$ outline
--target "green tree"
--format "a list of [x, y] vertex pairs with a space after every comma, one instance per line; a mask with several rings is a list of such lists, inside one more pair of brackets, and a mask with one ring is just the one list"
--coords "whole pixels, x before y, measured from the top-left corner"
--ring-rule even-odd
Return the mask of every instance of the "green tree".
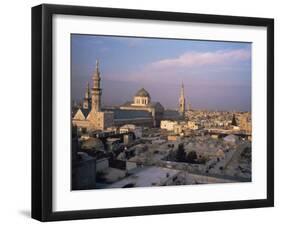
[[190, 151], [187, 155], [186, 159], [187, 161], [187, 162], [191, 163], [195, 163], [197, 159], [197, 155], [195, 151]]
[[231, 125], [233, 126], [237, 126], [236, 117], [235, 119], [235, 114], [233, 114], [232, 121]]
[[178, 149], [176, 155], [176, 160], [179, 162], [185, 162], [186, 160], [186, 156], [184, 148], [184, 146], [181, 142], [178, 147]]

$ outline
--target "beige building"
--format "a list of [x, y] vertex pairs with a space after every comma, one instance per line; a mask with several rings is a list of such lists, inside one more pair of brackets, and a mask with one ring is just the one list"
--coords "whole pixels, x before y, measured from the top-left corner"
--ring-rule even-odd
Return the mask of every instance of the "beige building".
[[167, 120], [161, 120], [160, 128], [162, 129], [166, 129], [168, 131], [172, 131], [174, 130], [174, 126], [178, 124], [178, 123], [177, 121]]
[[188, 121], [187, 124], [187, 128], [193, 130], [198, 130], [199, 128], [198, 124], [193, 121]]
[[186, 128], [186, 125], [184, 124], [178, 124], [174, 126], [174, 133], [176, 134], [183, 135]]
[[250, 113], [243, 113], [245, 114], [241, 115], [240, 120], [238, 121], [240, 121], [239, 125], [241, 130], [245, 131], [247, 133], [251, 133], [252, 131], [251, 115]]

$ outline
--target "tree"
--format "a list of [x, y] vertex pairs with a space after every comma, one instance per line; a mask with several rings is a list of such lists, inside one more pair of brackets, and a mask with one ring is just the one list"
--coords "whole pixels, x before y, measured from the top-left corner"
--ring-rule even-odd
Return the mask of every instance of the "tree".
[[176, 155], [176, 160], [179, 162], [185, 162], [186, 160], [186, 156], [184, 148], [184, 146], [181, 142], [178, 147], [178, 149]]
[[197, 155], [195, 151], [190, 151], [187, 155], [186, 159], [187, 161], [187, 162], [191, 163], [195, 163], [197, 159]]
[[236, 117], [235, 119], [235, 114], [233, 114], [232, 121], [231, 125], [233, 126], [237, 126]]

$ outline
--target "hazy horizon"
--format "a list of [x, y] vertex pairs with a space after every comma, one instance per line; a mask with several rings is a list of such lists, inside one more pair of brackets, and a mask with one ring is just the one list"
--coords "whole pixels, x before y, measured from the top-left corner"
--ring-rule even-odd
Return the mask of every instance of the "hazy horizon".
[[177, 109], [181, 83], [183, 82], [185, 86], [185, 95], [187, 104], [191, 102], [191, 107], [197, 109], [251, 111], [251, 43], [206, 41], [167, 39], [103, 36], [71, 34], [71, 43], [72, 100], [81, 100], [84, 96], [86, 86], [88, 81], [92, 87], [92, 76], [95, 69], [95, 61], [99, 58], [101, 75], [102, 97], [102, 106], [120, 105], [127, 101], [132, 101], [134, 94], [142, 87], [146, 89], [150, 94], [153, 102], [158, 101], [166, 108], [173, 109]]

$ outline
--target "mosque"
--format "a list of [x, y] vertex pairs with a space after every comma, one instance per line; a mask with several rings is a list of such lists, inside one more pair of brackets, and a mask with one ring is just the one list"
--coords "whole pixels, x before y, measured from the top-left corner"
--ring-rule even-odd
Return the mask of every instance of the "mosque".
[[101, 130], [105, 130], [110, 127], [117, 126], [121, 126], [127, 124], [134, 124], [140, 126], [159, 127], [161, 120], [173, 118], [174, 119], [183, 119], [185, 114], [185, 106], [184, 87], [182, 83], [179, 101], [179, 110], [172, 112], [165, 111], [164, 107], [158, 102], [153, 102], [149, 93], [143, 88], [137, 91], [133, 98], [133, 100], [117, 107], [107, 109], [103, 109], [101, 105], [101, 99], [102, 91], [100, 82], [101, 80], [99, 66], [99, 62], [96, 60], [96, 67], [93, 77], [93, 86], [91, 90], [88, 82], [82, 106], [73, 109], [72, 114], [72, 123], [73, 125], [88, 131]]

